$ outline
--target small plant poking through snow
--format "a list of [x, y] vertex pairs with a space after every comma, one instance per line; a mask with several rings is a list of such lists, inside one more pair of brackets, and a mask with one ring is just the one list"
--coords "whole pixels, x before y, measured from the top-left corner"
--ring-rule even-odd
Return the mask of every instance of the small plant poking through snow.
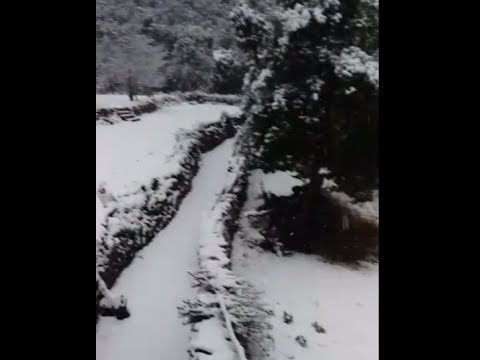
[[289, 324], [293, 322], [293, 316], [290, 314], [286, 312], [284, 312], [283, 315], [283, 319], [284, 323]]
[[326, 333], [326, 330], [319, 324], [317, 323], [319, 322], [316, 322], [312, 323], [312, 325], [318, 334], [319, 333]]
[[305, 348], [307, 347], [307, 341], [305, 337], [300, 335], [295, 338], [296, 342], [301, 346]]

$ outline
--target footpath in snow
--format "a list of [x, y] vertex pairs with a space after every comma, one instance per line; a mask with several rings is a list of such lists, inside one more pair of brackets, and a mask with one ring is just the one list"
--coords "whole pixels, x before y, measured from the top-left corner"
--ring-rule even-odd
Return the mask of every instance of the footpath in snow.
[[132, 317], [121, 321], [111, 318], [101, 318], [97, 326], [96, 343], [96, 360], [188, 360], [187, 351], [190, 329], [182, 324], [177, 312], [177, 306], [181, 305], [182, 300], [194, 296], [188, 273], [197, 269], [198, 236], [201, 232], [201, 225], [202, 214], [212, 206], [217, 194], [221, 191], [226, 179], [228, 161], [232, 154], [233, 141], [231, 138], [204, 156], [199, 173], [194, 180], [191, 193], [186, 197], [173, 221], [153, 240], [151, 244], [138, 253], [136, 258], [122, 274], [112, 290], [114, 294], [124, 294], [128, 300], [128, 306]]

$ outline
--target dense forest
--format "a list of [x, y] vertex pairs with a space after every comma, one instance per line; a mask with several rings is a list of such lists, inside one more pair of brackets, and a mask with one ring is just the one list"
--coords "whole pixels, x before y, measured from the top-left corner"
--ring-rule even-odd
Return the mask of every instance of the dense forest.
[[[243, 76], [242, 57], [236, 46], [235, 36], [230, 19], [230, 12], [238, 1], [232, 0], [96, 0], [96, 93], [124, 91], [127, 74], [131, 70], [142, 92], [146, 92], [150, 89], [168, 91], [182, 91], [199, 90], [223, 93], [239, 93]], [[254, 7], [259, 10], [266, 9], [273, 0], [267, 0]]]

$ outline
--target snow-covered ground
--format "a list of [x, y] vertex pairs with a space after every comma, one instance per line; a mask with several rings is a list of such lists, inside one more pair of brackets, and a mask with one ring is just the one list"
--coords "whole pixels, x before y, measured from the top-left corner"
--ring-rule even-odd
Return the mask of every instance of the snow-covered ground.
[[186, 352], [189, 342], [190, 329], [182, 324], [177, 314], [177, 306], [181, 305], [183, 299], [193, 297], [193, 292], [187, 272], [197, 270], [197, 261], [198, 238], [202, 228], [202, 216], [213, 204], [217, 193], [221, 191], [226, 180], [228, 161], [232, 155], [233, 140], [228, 140], [204, 156], [200, 170], [193, 182], [193, 190], [184, 200], [175, 218], [148, 246], [138, 253], [134, 261], [123, 273], [112, 290], [113, 294], [122, 294], [126, 296], [131, 317], [125, 320], [119, 321], [113, 318], [103, 318], [99, 321], [96, 338], [96, 360], [156, 360], [160, 359], [171, 360], [187, 360], [188, 356]]
[[[274, 345], [270, 358], [278, 360], [290, 359], [301, 360], [316, 360], [320, 359], [331, 360], [378, 360], [378, 269], [375, 265], [367, 267], [362, 270], [355, 270], [325, 263], [316, 257], [298, 254], [282, 258], [270, 253], [260, 253], [256, 250], [244, 248], [240, 252], [238, 244], [235, 249], [239, 258], [234, 261], [234, 271], [254, 284], [257, 289], [264, 292], [264, 301], [272, 306], [275, 313], [271, 320]], [[306, 338], [308, 344], [305, 348], [299, 345], [295, 339], [298, 335]], [[283, 312], [293, 315], [293, 322], [287, 325], [283, 320]], [[312, 325], [316, 322], [325, 329], [325, 333], [318, 333]]]
[[176, 135], [181, 129], [192, 130], [203, 124], [219, 121], [222, 111], [233, 113], [238, 111], [237, 107], [228, 105], [200, 104], [193, 105], [189, 104], [181, 104], [168, 106], [158, 111], [140, 116], [141, 121], [135, 122], [123, 122], [112, 125], [96, 125], [96, 178], [97, 188], [103, 181], [107, 189], [116, 195], [135, 189], [144, 184], [148, 183], [155, 177], [160, 177], [176, 169], [178, 163], [174, 161], [168, 161], [168, 157], [174, 153], [176, 142]]
[[105, 108], [113, 108], [132, 107], [146, 102], [150, 98], [147, 96], [138, 96], [138, 99], [134, 101], [130, 101], [128, 95], [124, 94], [120, 95], [114, 94], [96, 94], [96, 109]]
[[[277, 360], [293, 359], [298, 360], [378, 360], [378, 315], [379, 311], [378, 266], [367, 264], [361, 269], [353, 269], [327, 263], [317, 256], [298, 254], [286, 257], [279, 257], [269, 252], [265, 252], [255, 247], [248, 247], [248, 241], [257, 239], [262, 236], [251, 227], [246, 216], [242, 216], [240, 230], [235, 237], [232, 254], [232, 265], [235, 273], [254, 284], [258, 290], [264, 292], [262, 300], [273, 308], [275, 314], [271, 319], [272, 328], [271, 333], [274, 343], [270, 358]], [[248, 197], [243, 214], [253, 210], [259, 203], [258, 196], [259, 186], [250, 186]], [[284, 312], [293, 316], [293, 321], [288, 324], [284, 322]], [[304, 337], [306, 341], [305, 347], [301, 346], [296, 337]], [[250, 179], [259, 179], [255, 174]], [[316, 331], [314, 324], [318, 325]]]

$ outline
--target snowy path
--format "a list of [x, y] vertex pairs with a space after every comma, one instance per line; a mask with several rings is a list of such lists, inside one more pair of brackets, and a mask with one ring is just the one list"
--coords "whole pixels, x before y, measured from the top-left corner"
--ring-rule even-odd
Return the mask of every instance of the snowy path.
[[182, 325], [176, 309], [183, 300], [193, 295], [187, 272], [194, 270], [197, 266], [198, 237], [200, 233], [202, 214], [213, 204], [216, 194], [221, 191], [226, 178], [228, 161], [232, 153], [233, 140], [228, 140], [204, 156], [200, 170], [193, 182], [192, 192], [186, 197], [174, 219], [154, 240], [151, 244], [141, 251], [130, 267], [124, 271], [113, 289], [114, 294], [124, 294], [127, 298], [131, 317], [122, 321], [111, 318], [102, 318], [98, 323], [96, 339], [96, 360], [188, 360], [187, 350], [189, 335], [189, 328]]

